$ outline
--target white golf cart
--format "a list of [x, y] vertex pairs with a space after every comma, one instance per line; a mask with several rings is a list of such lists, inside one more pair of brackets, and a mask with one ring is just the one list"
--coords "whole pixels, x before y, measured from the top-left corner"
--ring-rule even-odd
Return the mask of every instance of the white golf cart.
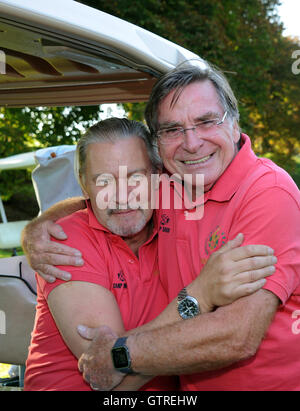
[[[198, 56], [167, 40], [125, 21], [71, 0], [53, 0], [49, 1], [31, 0], [0, 0], [0, 105], [8, 107], [94, 105], [106, 103], [138, 102], [146, 101], [153, 85], [160, 75], [189, 60], [193, 64], [205, 64]], [[0, 362], [24, 365], [33, 325], [35, 300], [34, 288], [24, 278], [20, 265], [20, 256], [15, 256], [0, 265]], [[2, 222], [0, 228], [0, 248], [13, 248], [19, 245], [20, 232], [26, 222], [8, 222], [0, 202]], [[74, 194], [65, 183], [61, 188], [65, 198]], [[59, 159], [59, 154], [48, 161], [49, 170], [55, 171], [56, 167], [51, 168], [51, 164]], [[23, 167], [27, 154], [22, 157], [15, 156], [16, 162], [19, 158]], [[33, 155], [29, 154], [28, 166], [32, 164]], [[1, 164], [8, 164], [11, 160], [3, 159]], [[50, 200], [55, 201], [56, 197], [50, 193]], [[46, 172], [45, 178], [51, 178], [51, 173]]]

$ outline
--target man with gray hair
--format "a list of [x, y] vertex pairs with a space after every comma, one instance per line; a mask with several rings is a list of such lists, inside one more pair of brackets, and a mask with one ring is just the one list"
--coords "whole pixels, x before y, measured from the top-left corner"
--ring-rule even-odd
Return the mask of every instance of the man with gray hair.
[[[90, 385], [85, 383], [77, 367], [77, 359], [88, 348], [89, 342], [81, 338], [75, 328], [81, 323], [94, 327], [104, 325], [109, 326], [119, 334], [147, 323], [147, 329], [158, 326], [176, 314], [176, 304], [171, 304], [161, 313], [168, 303], [167, 295], [161, 284], [157, 258], [157, 223], [151, 207], [151, 200], [156, 189], [151, 183], [152, 173], [160, 173], [161, 163], [156, 147], [151, 143], [148, 130], [143, 124], [125, 119], [112, 118], [95, 124], [79, 141], [76, 151], [76, 166], [78, 178], [88, 207], [58, 221], [68, 236], [67, 245], [83, 250], [84, 264], [81, 268], [69, 267], [73, 280], [67, 283], [60, 281], [51, 284], [37, 276], [38, 303], [36, 319], [26, 367], [25, 390], [91, 390]], [[223, 262], [215, 258], [213, 269], [209, 264], [202, 275], [188, 287], [198, 300], [201, 308], [205, 310], [202, 294], [214, 305], [220, 303], [224, 293], [223, 284], [217, 290], [212, 285], [222, 274]], [[144, 385], [152, 376], [127, 377], [121, 385], [127, 389], [136, 389], [143, 386], [143, 390], [168, 390], [177, 388], [175, 379], [160, 377]], [[232, 290], [227, 297], [231, 301], [237, 298], [236, 292], [245, 282], [245, 276], [234, 276], [230, 273], [224, 277], [231, 281]], [[225, 254], [232, 251], [236, 241], [222, 248]], [[261, 281], [250, 284], [253, 291], [263, 286]], [[256, 277], [261, 278], [268, 273], [263, 270]], [[270, 264], [270, 258], [266, 257], [264, 266]], [[123, 372], [130, 373], [129, 367], [123, 367]], [[244, 287], [241, 296], [250, 291]], [[261, 246], [262, 253], [268, 248]]]
[[[170, 299], [178, 297], [178, 310], [184, 321], [160, 329], [129, 335], [125, 344], [130, 356], [133, 371], [145, 375], [180, 374], [182, 390], [300, 390], [300, 347], [293, 323], [300, 310], [300, 227], [298, 223], [300, 215], [300, 199], [299, 190], [288, 174], [269, 160], [256, 157], [251, 148], [250, 137], [240, 132], [236, 99], [225, 77], [217, 70], [207, 65], [204, 69], [195, 66], [183, 67], [166, 74], [155, 84], [146, 109], [146, 119], [153, 138], [158, 144], [159, 152], [166, 170], [171, 174], [192, 175], [194, 182], [199, 174], [204, 175], [204, 195], [194, 201], [192, 210], [160, 210], [161, 227], [168, 228], [159, 232], [159, 256], [166, 256], [171, 248], [173, 252], [171, 268], [167, 258], [161, 258], [162, 280]], [[197, 313], [197, 304], [191, 297], [185, 287], [202, 269], [210, 256], [214, 254], [222, 244], [240, 232], [245, 235], [245, 244], [267, 244], [273, 248], [278, 258], [275, 274], [268, 278], [265, 287], [253, 294], [204, 315]], [[118, 340], [114, 333], [106, 329], [99, 331], [88, 351], [80, 360], [80, 369], [95, 386], [109, 389], [116, 383], [119, 375], [108, 355]], [[200, 219], [186, 219], [186, 212], [195, 211], [204, 207], [204, 217]], [[182, 301], [186, 301], [185, 306], [188, 310], [181, 307]], [[103, 369], [97, 368], [96, 363], [103, 365]], [[193, 195], [197, 191], [193, 182]]]
[[[204, 178], [204, 195], [194, 201], [191, 209], [160, 209], [158, 218], [160, 225], [158, 250], [161, 278], [170, 300], [178, 301], [178, 313], [182, 320], [162, 327], [128, 335], [126, 342], [107, 327], [97, 330], [81, 329], [81, 336], [95, 337], [86, 354], [81, 357], [79, 364], [84, 376], [95, 388], [110, 389], [122, 381], [123, 375], [118, 369], [116, 349], [124, 355], [124, 360], [134, 372], [144, 375], [181, 375], [181, 388], [187, 390], [284, 390], [299, 389], [300, 349], [296, 339], [294, 321], [299, 310], [300, 236], [299, 216], [300, 204], [299, 191], [287, 173], [268, 160], [257, 158], [251, 149], [250, 137], [240, 132], [236, 99], [225, 77], [208, 65], [181, 67], [161, 77], [154, 87], [146, 111], [146, 118], [153, 138], [157, 143], [165, 169], [170, 174], [191, 175], [193, 183], [191, 193], [184, 192], [181, 199], [190, 194], [195, 198], [196, 190], [195, 181], [200, 173]], [[239, 233], [244, 233], [244, 244], [267, 244], [273, 248], [278, 258], [275, 275], [268, 278], [263, 289], [214, 311], [207, 303], [208, 313], [202, 314], [196, 297], [185, 287], [196, 277], [219, 252], [222, 245]], [[187, 219], [185, 215], [204, 208], [204, 218]]]
[[[67, 283], [60, 281], [50, 284], [38, 276], [37, 283], [38, 301], [36, 319], [27, 361], [24, 387], [26, 391], [69, 390], [91, 390], [90, 385], [85, 383], [77, 368], [77, 360], [88, 345], [76, 332], [76, 326], [82, 321], [94, 326], [106, 324], [121, 333], [150, 321], [158, 315], [167, 305], [167, 297], [161, 285], [159, 276], [151, 273], [157, 269], [157, 235], [152, 218], [153, 211], [147, 203], [142, 207], [131, 208], [128, 202], [128, 198], [135, 188], [136, 182], [141, 174], [149, 183], [151, 171], [158, 172], [160, 168], [160, 161], [150, 141], [146, 127], [139, 123], [125, 119], [112, 118], [94, 125], [79, 141], [76, 152], [78, 178], [87, 202], [87, 208], [58, 221], [68, 235], [68, 246], [77, 246], [83, 251], [85, 262], [81, 269], [70, 267], [73, 280]], [[128, 178], [132, 182], [119, 190], [107, 190], [108, 187], [121, 188], [123, 176], [119, 177], [119, 165], [121, 161], [128, 169]], [[158, 379], [143, 389], [166, 389], [174, 388], [171, 380]], [[103, 208], [100, 198], [107, 197]], [[152, 189], [150, 183], [147, 187], [150, 196]], [[142, 378], [140, 385], [149, 379]]]

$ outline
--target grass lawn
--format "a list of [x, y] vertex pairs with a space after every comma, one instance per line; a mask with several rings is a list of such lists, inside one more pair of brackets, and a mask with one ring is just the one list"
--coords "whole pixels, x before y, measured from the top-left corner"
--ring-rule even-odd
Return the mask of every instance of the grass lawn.
[[[12, 256], [12, 250], [6, 250], [0, 249], [0, 258], [7, 258]], [[22, 255], [24, 254], [22, 249], [21, 248], [17, 248], [17, 253], [18, 255]]]

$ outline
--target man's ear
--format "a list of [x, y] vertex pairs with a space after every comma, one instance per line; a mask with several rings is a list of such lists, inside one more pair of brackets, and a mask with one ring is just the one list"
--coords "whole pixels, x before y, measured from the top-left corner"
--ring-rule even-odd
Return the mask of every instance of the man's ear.
[[239, 142], [241, 135], [241, 131], [238, 123], [235, 119], [233, 126], [233, 138], [235, 143], [237, 144]]
[[87, 200], [89, 199], [89, 196], [86, 190], [84, 185], [84, 181], [82, 180], [84, 180], [82, 176], [79, 176], [80, 185], [83, 193], [84, 198]]
[[161, 146], [157, 138], [157, 146], [159, 157], [162, 158], [161, 155]]
[[86, 200], [90, 199], [89, 198], [89, 196], [85, 190], [81, 190], [83, 191], [83, 196], [85, 199]]

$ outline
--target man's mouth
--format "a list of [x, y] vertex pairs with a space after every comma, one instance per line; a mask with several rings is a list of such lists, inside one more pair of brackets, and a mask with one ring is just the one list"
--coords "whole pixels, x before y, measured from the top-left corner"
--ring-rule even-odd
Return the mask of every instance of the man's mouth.
[[210, 154], [210, 155], [200, 158], [202, 159], [192, 160], [187, 160], [183, 161], [184, 164], [189, 165], [199, 164], [204, 163], [209, 160], [212, 156], [214, 154]]
[[124, 215], [129, 214], [133, 212], [137, 211], [137, 209], [127, 208], [125, 209], [117, 209], [111, 210], [111, 214], [122, 214]]

